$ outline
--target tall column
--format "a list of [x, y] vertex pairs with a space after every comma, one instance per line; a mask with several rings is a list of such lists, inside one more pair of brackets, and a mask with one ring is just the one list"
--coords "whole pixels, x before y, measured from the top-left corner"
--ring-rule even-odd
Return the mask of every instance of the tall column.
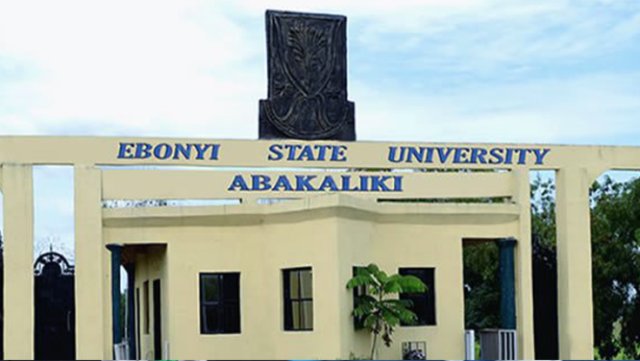
[[512, 238], [498, 240], [497, 242], [499, 249], [499, 259], [500, 289], [501, 293], [500, 304], [500, 320], [501, 328], [515, 330], [516, 326], [515, 288], [514, 249], [516, 245], [516, 241]]
[[558, 310], [560, 359], [593, 359], [593, 325], [591, 255], [590, 215], [589, 190], [591, 183], [589, 175], [585, 169], [571, 168], [557, 170], [556, 189], [557, 256], [558, 276]]
[[112, 308], [111, 306], [112, 314], [112, 337], [114, 345], [122, 342], [121, 306], [120, 303], [120, 285], [121, 283], [120, 270], [123, 246], [118, 244], [110, 244], [105, 247], [111, 252], [111, 292]]
[[76, 359], [112, 359], [111, 334], [108, 330], [110, 326], [110, 306], [108, 254], [103, 245], [102, 230], [102, 214], [101, 171], [92, 166], [88, 165], [75, 165], [74, 170], [74, 178], [75, 250], [75, 295], [76, 317]]
[[34, 286], [33, 263], [33, 180], [31, 165], [5, 164], [2, 168], [2, 183], [4, 220], [4, 359], [34, 359]]
[[519, 208], [518, 232], [516, 236], [518, 241], [515, 250], [516, 307], [516, 325], [518, 336], [518, 347], [519, 359], [535, 359], [534, 315], [533, 294], [532, 254], [531, 217], [531, 202], [529, 169], [524, 168], [513, 170], [514, 187], [513, 200], [518, 204]]

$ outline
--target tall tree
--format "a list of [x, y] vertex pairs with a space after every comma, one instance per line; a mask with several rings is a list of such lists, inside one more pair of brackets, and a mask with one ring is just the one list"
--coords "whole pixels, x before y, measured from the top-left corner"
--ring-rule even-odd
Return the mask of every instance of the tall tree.
[[640, 297], [640, 221], [640, 178], [623, 184], [615, 181], [607, 177], [600, 183], [595, 183], [591, 190], [592, 211], [591, 217], [593, 270], [593, 292], [595, 327], [595, 340], [600, 356], [604, 358], [613, 358], [622, 352], [627, 357], [636, 359], [640, 358]]

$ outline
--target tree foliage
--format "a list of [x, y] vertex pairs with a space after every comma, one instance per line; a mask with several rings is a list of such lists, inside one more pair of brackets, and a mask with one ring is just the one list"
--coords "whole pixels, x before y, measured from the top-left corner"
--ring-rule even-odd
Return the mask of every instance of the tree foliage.
[[622, 352], [627, 358], [640, 359], [640, 285], [640, 178], [624, 183], [615, 182], [607, 176], [601, 183], [595, 183], [591, 190], [592, 211], [591, 216], [592, 246], [593, 262], [592, 266], [595, 333], [595, 342], [601, 357], [612, 358]]
[[367, 291], [361, 296], [357, 305], [351, 314], [356, 318], [364, 320], [364, 328], [368, 329], [373, 335], [373, 339], [371, 351], [371, 359], [375, 359], [377, 354], [378, 340], [379, 335], [387, 347], [391, 346], [394, 328], [401, 323], [410, 324], [414, 323], [418, 317], [410, 309], [411, 301], [389, 297], [395, 294], [408, 293], [418, 293], [428, 291], [426, 286], [418, 277], [407, 275], [388, 275], [374, 264], [370, 264], [366, 267], [358, 268], [355, 275], [347, 284], [348, 290], [361, 287]]
[[[640, 180], [636, 179], [625, 183], [613, 181], [610, 177], [605, 177], [602, 181], [594, 183], [590, 190], [591, 214], [592, 287], [593, 293], [594, 325], [594, 343], [598, 356], [607, 359], [621, 356], [636, 359], [640, 358], [640, 298], [638, 294], [640, 283]], [[555, 207], [555, 189], [551, 180], [544, 180], [537, 178], [532, 185], [532, 232], [534, 240], [534, 252], [547, 255], [545, 260], [555, 268], [556, 240]]]
[[[609, 360], [617, 356], [640, 360], [640, 178], [622, 184], [606, 176], [602, 181], [594, 183], [590, 191], [591, 209], [591, 236], [594, 325], [594, 343], [598, 356]], [[465, 247], [465, 265], [466, 327], [475, 329], [497, 327], [500, 321], [495, 316], [499, 314], [499, 284], [497, 268], [497, 248], [486, 245], [481, 247]], [[531, 185], [532, 201], [531, 212], [534, 264], [556, 273], [556, 256], [555, 187], [552, 179], [543, 179], [539, 177]], [[541, 317], [558, 317], [553, 311], [536, 315], [536, 322], [541, 322]]]
[[466, 329], [473, 329], [475, 330], [493, 328], [499, 328], [500, 322], [499, 316], [500, 300], [500, 291], [498, 273], [499, 262], [498, 261], [498, 248], [496, 243], [492, 242], [486, 242], [488, 243], [476, 244], [464, 247], [464, 279], [465, 313]]

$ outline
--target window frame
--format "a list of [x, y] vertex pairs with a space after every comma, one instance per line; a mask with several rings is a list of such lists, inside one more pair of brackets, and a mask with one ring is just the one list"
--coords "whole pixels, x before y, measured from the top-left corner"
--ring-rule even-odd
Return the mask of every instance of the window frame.
[[[199, 327], [200, 335], [212, 335], [241, 334], [242, 328], [241, 301], [241, 272], [230, 271], [228, 272], [200, 272], [198, 278], [199, 285], [198, 289], [199, 295]], [[218, 319], [222, 321], [225, 310], [229, 306], [237, 308], [237, 329], [228, 330], [224, 329], [224, 322], [220, 328], [216, 329], [208, 329], [206, 319], [206, 308], [213, 307], [218, 315]], [[235, 301], [226, 299], [224, 292], [224, 275], [237, 275], [237, 297]], [[215, 281], [216, 289], [220, 291], [215, 301], [207, 301], [205, 296], [204, 287], [205, 278], [214, 277]]]
[[[310, 265], [305, 267], [301, 267], [282, 269], [283, 289], [283, 314], [284, 318], [283, 329], [287, 332], [297, 332], [314, 331], [314, 317], [313, 284], [313, 269]], [[300, 320], [299, 324], [305, 324], [304, 319], [303, 305], [307, 302], [311, 302], [311, 328], [294, 328], [293, 313], [293, 307], [294, 303], [298, 303], [298, 313], [300, 316]], [[302, 297], [302, 271], [310, 271], [311, 287], [311, 297]], [[290, 273], [294, 272], [297, 273], [297, 278], [299, 294], [298, 298], [291, 298]]]
[[[358, 305], [358, 298], [364, 296], [368, 294], [366, 286], [360, 286], [352, 288], [353, 306], [354, 311]], [[354, 330], [358, 331], [364, 329], [364, 317], [360, 317], [352, 316], [354, 324]], [[367, 266], [352, 266], [352, 276], [355, 277], [359, 269], [365, 269]]]
[[[399, 299], [404, 300], [411, 300], [414, 304], [417, 303], [416, 299], [422, 299], [417, 302], [424, 302], [427, 314], [425, 314], [423, 318], [415, 310], [414, 305], [410, 308], [418, 317], [415, 323], [409, 324], [401, 323], [401, 327], [422, 327], [437, 326], [437, 321], [436, 286], [436, 267], [402, 267], [398, 268], [398, 275], [411, 275], [417, 277], [423, 281], [427, 287], [427, 293], [402, 293], [399, 295]], [[426, 271], [424, 279], [416, 275], [416, 271]], [[432, 320], [430, 320], [429, 312], [432, 314]], [[430, 276], [432, 280], [428, 280]]]

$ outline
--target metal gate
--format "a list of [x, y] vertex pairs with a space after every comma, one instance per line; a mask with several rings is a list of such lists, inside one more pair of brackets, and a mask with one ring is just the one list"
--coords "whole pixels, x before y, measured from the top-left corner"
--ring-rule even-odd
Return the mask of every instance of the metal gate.
[[479, 331], [480, 341], [480, 356], [481, 360], [517, 360], [518, 351], [517, 350], [517, 334], [516, 330], [496, 329], [485, 329]]
[[75, 359], [75, 329], [74, 284], [74, 267], [70, 265], [63, 255], [55, 252], [47, 252], [38, 257], [34, 265], [35, 287], [35, 359], [42, 360], [64, 359], [68, 360]]

